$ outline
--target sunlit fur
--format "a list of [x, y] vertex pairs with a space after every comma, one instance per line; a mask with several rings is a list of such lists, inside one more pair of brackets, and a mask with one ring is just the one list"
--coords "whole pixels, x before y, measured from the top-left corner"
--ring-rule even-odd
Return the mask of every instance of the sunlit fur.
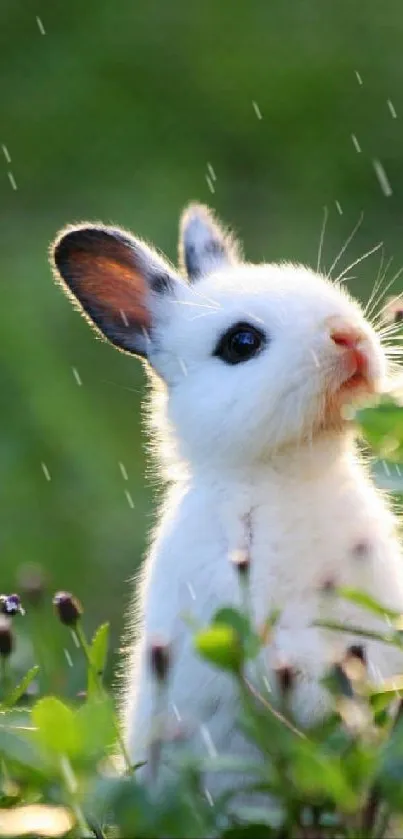
[[[221, 603], [239, 603], [239, 585], [228, 558], [232, 550], [245, 547], [251, 555], [251, 602], [256, 621], [262, 623], [270, 608], [281, 607], [284, 612], [275, 636], [263, 657], [270, 687], [276, 692], [269, 666], [284, 659], [301, 670], [292, 705], [303, 725], [318, 716], [326, 706], [326, 694], [317, 682], [334, 656], [355, 637], [336, 638], [334, 634], [309, 627], [316, 618], [331, 617], [377, 628], [383, 623], [348, 605], [334, 602], [319, 592], [325, 580], [366, 590], [390, 606], [403, 608], [403, 567], [392, 514], [356, 452], [354, 428], [344, 418], [339, 405], [327, 414], [329, 396], [337, 395], [344, 373], [339, 349], [329, 339], [329, 319], [340, 318], [363, 329], [374, 391], [381, 391], [387, 381], [387, 366], [379, 339], [364, 317], [361, 309], [342, 289], [303, 267], [286, 264], [259, 266], [243, 265], [208, 276], [191, 289], [182, 287], [176, 297], [165, 302], [171, 311], [152, 363], [166, 384], [156, 386], [151, 425], [159, 440], [159, 451], [173, 483], [165, 498], [149, 556], [142, 572], [133, 616], [139, 639], [131, 654], [131, 670], [126, 678], [124, 712], [130, 754], [136, 759], [145, 759], [151, 731], [155, 688], [146, 660], [147, 644], [157, 635], [173, 643], [174, 664], [170, 688], [170, 716], [195, 732], [192, 747], [208, 754], [212, 741], [217, 752], [249, 750], [236, 730], [236, 695], [230, 679], [202, 663], [192, 652], [189, 628], [181, 617], [188, 610], [204, 625]], [[268, 345], [258, 357], [232, 368], [211, 355], [220, 333], [238, 319], [255, 323], [267, 333]], [[375, 679], [398, 672], [403, 664], [395, 650], [368, 643], [370, 673]], [[236, 780], [231, 775], [206, 779], [212, 793]], [[355, 545], [368, 544], [367, 556], [356, 558]], [[354, 392], [345, 402], [354, 401]]]
[[[193, 652], [191, 631], [183, 615], [190, 612], [199, 625], [206, 625], [219, 605], [240, 603], [239, 580], [230, 558], [233, 551], [245, 550], [250, 558], [250, 602], [254, 620], [259, 626], [273, 607], [282, 608], [282, 617], [260, 660], [274, 699], [277, 691], [271, 668], [280, 659], [296, 667], [299, 673], [291, 701], [299, 722], [308, 724], [325, 710], [327, 693], [318, 682], [332, 658], [355, 640], [353, 635], [339, 636], [312, 626], [314, 619], [331, 617], [373, 628], [385, 627], [383, 621], [323, 593], [325, 582], [362, 588], [392, 608], [403, 609], [403, 566], [394, 517], [357, 452], [354, 428], [344, 411], [370, 391], [377, 393], [386, 387], [388, 370], [380, 340], [356, 302], [337, 284], [301, 265], [232, 265], [233, 249], [227, 264], [191, 283], [173, 278], [172, 288], [149, 302], [153, 326], [149, 335], [148, 358], [157, 384], [151, 404], [151, 430], [168, 484], [131, 610], [122, 707], [128, 748], [133, 761], [147, 760], [155, 719], [156, 684], [149, 667], [149, 645], [156, 636], [172, 644], [172, 670], [165, 710], [173, 725], [193, 732], [192, 748], [202, 753], [248, 753], [251, 749], [236, 730], [237, 694], [232, 678], [207, 665]], [[266, 346], [255, 358], [231, 367], [212, 354], [223, 331], [238, 321], [254, 323], [266, 334]], [[330, 338], [335, 322], [358, 330], [367, 360], [366, 386], [360, 390], [343, 388], [351, 373], [349, 355]], [[367, 642], [370, 673], [376, 679], [402, 670], [401, 654], [393, 648]], [[206, 777], [211, 794], [235, 780], [228, 775]], [[203, 213], [203, 218], [213, 237], [218, 234], [213, 221]]]

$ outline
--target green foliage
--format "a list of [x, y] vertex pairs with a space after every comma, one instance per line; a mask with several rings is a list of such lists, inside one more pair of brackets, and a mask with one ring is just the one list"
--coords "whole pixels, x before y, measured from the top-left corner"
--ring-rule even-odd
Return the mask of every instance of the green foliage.
[[[31, 668], [15, 687], [13, 656], [2, 659], [0, 722], [0, 836], [47, 835], [112, 839], [139, 836], [194, 837], [215, 836], [219, 839], [241, 839], [253, 836], [344, 837], [369, 839], [403, 831], [403, 673], [373, 686], [364, 661], [354, 652], [333, 666], [322, 682], [329, 695], [329, 708], [324, 718], [302, 731], [291, 714], [292, 671], [276, 670], [277, 683], [272, 694], [266, 691], [261, 654], [280, 615], [273, 609], [258, 632], [249, 614], [248, 576], [239, 576], [242, 610], [223, 604], [207, 626], [199, 627], [189, 614], [187, 622], [196, 652], [212, 666], [231, 674], [239, 696], [239, 729], [253, 747], [249, 757], [220, 755], [205, 757], [193, 753], [191, 739], [183, 732], [181, 747], [167, 736], [150, 747], [150, 755], [140, 775], [127, 756], [112, 698], [103, 683], [108, 653], [109, 623], [102, 624], [88, 643], [81, 616], [73, 629], [63, 625], [63, 644], [67, 650], [72, 639], [83, 666], [82, 679], [88, 690], [68, 700], [55, 695], [29, 696], [33, 687], [41, 685], [38, 665]], [[317, 621], [325, 629], [374, 639], [403, 648], [402, 632], [403, 616], [359, 590], [342, 587], [333, 594], [371, 614], [388, 620], [390, 628], [382, 634], [334, 621]], [[380, 452], [387, 427], [384, 423], [384, 404], [360, 414], [374, 453]], [[12, 632], [31, 618], [36, 635], [35, 648], [47, 652], [40, 622], [46, 611], [42, 604], [13, 619]], [[205, 793], [203, 778], [207, 771], [213, 778], [229, 772], [240, 781], [221, 794], [211, 799]], [[400, 447], [403, 430], [397, 432], [399, 407], [388, 403]], [[159, 713], [163, 694], [156, 682]], [[73, 668], [79, 662], [68, 653]], [[55, 613], [52, 628], [58, 626]]]
[[[141, 365], [97, 341], [53, 283], [47, 261], [48, 244], [62, 225], [89, 217], [129, 226], [176, 261], [177, 218], [183, 204], [193, 199], [209, 202], [244, 240], [247, 259], [300, 261], [316, 266], [324, 205], [329, 209], [321, 266], [328, 269], [363, 212], [363, 224], [335, 267], [335, 275], [380, 241], [384, 241], [384, 268], [394, 259], [374, 303], [402, 264], [401, 194], [403, 188], [401, 50], [403, 27], [401, 0], [367, 0], [365, 6], [346, 0], [325, 3], [320, 0], [246, 0], [196, 3], [120, 0], [118, 7], [107, 0], [22, 2], [3, 0], [0, 5], [0, 98], [2, 110], [0, 145], [0, 274], [2, 297], [0, 312], [0, 355], [3, 410], [0, 415], [2, 479], [1, 559], [4, 590], [18, 589], [20, 568], [27, 562], [39, 562], [49, 577], [49, 587], [71, 590], [91, 608], [87, 620], [89, 634], [107, 615], [112, 627], [111, 647], [116, 650], [128, 597], [126, 580], [133, 575], [141, 558], [152, 511], [150, 481], [146, 480], [140, 406], [145, 384]], [[365, 303], [369, 298], [380, 267], [380, 252], [352, 269], [351, 291]], [[385, 197], [374, 172], [374, 157], [382, 162], [394, 193]], [[209, 162], [216, 176], [212, 192], [206, 178]], [[403, 288], [401, 276], [389, 289], [396, 294]], [[357, 155], [350, 134], [355, 134], [363, 151]], [[68, 680], [71, 699], [79, 681]], [[387, 102], [392, 102], [398, 117], [394, 120]], [[41, 668], [42, 683], [52, 678]], [[19, 661], [21, 676], [27, 660]]]

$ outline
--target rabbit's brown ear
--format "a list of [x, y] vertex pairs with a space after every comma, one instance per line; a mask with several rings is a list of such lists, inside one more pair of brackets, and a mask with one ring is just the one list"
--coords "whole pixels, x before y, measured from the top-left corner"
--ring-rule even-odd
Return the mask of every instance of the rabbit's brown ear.
[[240, 261], [240, 247], [236, 240], [230, 235], [216, 219], [209, 208], [200, 204], [192, 203], [183, 212], [180, 223], [179, 256], [182, 269], [187, 275], [191, 282], [227, 265], [233, 265]]
[[146, 356], [152, 333], [154, 312], [158, 296], [165, 294], [171, 294], [178, 279], [168, 264], [148, 246], [125, 231], [100, 225], [84, 224], [66, 228], [59, 233], [51, 248], [50, 258], [56, 279], [95, 328], [120, 349], [130, 353]]

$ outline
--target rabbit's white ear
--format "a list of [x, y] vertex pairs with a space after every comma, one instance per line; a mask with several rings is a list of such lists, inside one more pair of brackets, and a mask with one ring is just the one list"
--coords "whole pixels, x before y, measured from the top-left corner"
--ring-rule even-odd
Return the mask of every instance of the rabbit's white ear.
[[222, 267], [235, 264], [240, 261], [240, 247], [236, 241], [218, 222], [209, 208], [200, 204], [192, 203], [183, 212], [180, 223], [179, 256], [182, 270], [186, 272], [189, 280], [194, 281]]
[[155, 312], [162, 295], [171, 295], [178, 280], [170, 266], [147, 245], [121, 229], [99, 225], [83, 224], [61, 230], [51, 248], [50, 257], [55, 276], [69, 296], [96, 329], [121, 350], [146, 357], [153, 329]]

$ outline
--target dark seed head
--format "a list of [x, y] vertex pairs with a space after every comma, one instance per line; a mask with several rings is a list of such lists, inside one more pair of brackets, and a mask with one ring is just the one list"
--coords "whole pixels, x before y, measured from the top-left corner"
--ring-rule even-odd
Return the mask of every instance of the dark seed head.
[[159, 682], [164, 682], [167, 678], [171, 662], [170, 657], [170, 650], [168, 644], [161, 641], [152, 642], [150, 649], [150, 661], [151, 669], [154, 675]]
[[367, 663], [367, 658], [365, 648], [363, 645], [356, 645], [352, 645], [347, 648], [346, 653], [346, 657], [352, 657], [357, 659], [362, 662], [365, 666]]
[[81, 616], [83, 612], [81, 604], [77, 598], [70, 593], [66, 592], [57, 592], [53, 599], [53, 603], [56, 613], [63, 624], [70, 627], [74, 627]]
[[3, 615], [0, 615], [0, 656], [4, 657], [8, 657], [11, 653], [13, 649], [13, 636], [11, 628], [11, 622], [9, 618]]
[[0, 595], [0, 611], [3, 615], [10, 616], [10, 617], [19, 614], [24, 615], [25, 611], [22, 606], [20, 598], [18, 594], [13, 594], [9, 595]]
[[250, 567], [250, 556], [247, 550], [242, 549], [238, 549], [233, 551], [231, 555], [231, 561], [236, 569], [240, 577], [245, 578], [249, 575]]
[[289, 665], [280, 665], [275, 668], [275, 673], [281, 693], [284, 697], [288, 695], [294, 686], [296, 673], [295, 669]]

